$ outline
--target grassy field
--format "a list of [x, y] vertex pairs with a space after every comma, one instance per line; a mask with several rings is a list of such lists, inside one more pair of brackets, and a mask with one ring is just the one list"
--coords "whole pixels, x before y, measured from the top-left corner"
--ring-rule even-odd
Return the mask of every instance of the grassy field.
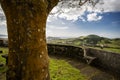
[[81, 74], [79, 70], [75, 68], [74, 68], [64, 60], [51, 59], [50, 62], [50, 66], [51, 80], [87, 80], [87, 78], [85, 78], [85, 76]]
[[[51, 58], [50, 59], [50, 72], [51, 80], [87, 80], [84, 75], [81, 74], [79, 70], [73, 67], [68, 63], [64, 60], [59, 60]], [[0, 48], [0, 50], [4, 51], [2, 52], [4, 53], [0, 54], [0, 61], [1, 64], [5, 64], [5, 59], [1, 57], [2, 54], [4, 54], [8, 53], [8, 48]], [[2, 67], [0, 67], [0, 73], [1, 73], [5, 72], [7, 68], [4, 66]], [[4, 80], [3, 77], [2, 80]], [[0, 79], [1, 80], [1, 77]]]
[[105, 48], [101, 49], [100, 47], [89, 47], [92, 48], [105, 51], [118, 53], [120, 54], [120, 49], [114, 48]]
[[113, 52], [118, 53], [120, 53], [120, 49], [108, 48], [104, 48], [104, 50]]

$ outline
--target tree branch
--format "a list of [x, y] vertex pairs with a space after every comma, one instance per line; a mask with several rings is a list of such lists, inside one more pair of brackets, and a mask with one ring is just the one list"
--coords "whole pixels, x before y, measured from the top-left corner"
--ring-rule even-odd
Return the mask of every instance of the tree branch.
[[81, 6], [87, 2], [91, 0], [85, 0], [83, 3], [82, 0], [80, 0], [79, 5]]
[[48, 4], [47, 9], [49, 14], [50, 12], [54, 7], [55, 6], [56, 6], [59, 1], [60, 0], [47, 0]]

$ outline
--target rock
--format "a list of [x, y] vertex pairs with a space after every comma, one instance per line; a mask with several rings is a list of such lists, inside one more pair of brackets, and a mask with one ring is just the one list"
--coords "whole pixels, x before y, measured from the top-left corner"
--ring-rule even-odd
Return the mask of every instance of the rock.
[[0, 55], [4, 58], [7, 59], [8, 58], [8, 54], [7, 54]]
[[4, 52], [0, 50], [0, 53], [2, 53]]
[[0, 62], [0, 67], [3, 67], [5, 65], [1, 63]]

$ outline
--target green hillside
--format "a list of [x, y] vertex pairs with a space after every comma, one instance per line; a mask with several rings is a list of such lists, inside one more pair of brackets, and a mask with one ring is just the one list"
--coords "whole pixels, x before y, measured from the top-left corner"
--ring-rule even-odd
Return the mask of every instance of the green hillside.
[[94, 34], [86, 36], [81, 36], [76, 38], [72, 38], [62, 39], [63, 38], [56, 39], [52, 39], [48, 41], [48, 43], [57, 44], [63, 44], [68, 45], [81, 46], [85, 45], [85, 46], [94, 48], [99, 49], [101, 49], [114, 52], [120, 53], [120, 38], [110, 39], [111, 38], [101, 37], [97, 35], [92, 35]]

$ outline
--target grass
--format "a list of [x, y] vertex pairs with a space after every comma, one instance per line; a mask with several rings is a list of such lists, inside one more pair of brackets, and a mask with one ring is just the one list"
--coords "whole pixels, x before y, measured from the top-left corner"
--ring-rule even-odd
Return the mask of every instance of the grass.
[[51, 80], [87, 80], [84, 75], [82, 75], [78, 69], [74, 68], [64, 60], [51, 59], [50, 62], [50, 68]]
[[3, 59], [1, 55], [9, 53], [8, 52], [8, 48], [6, 48], [0, 47], [0, 51], [1, 50], [4, 52], [0, 54], [0, 63], [6, 64], [4, 63], [6, 62], [4, 57]]
[[[1, 55], [9, 53], [8, 52], [8, 48], [6, 48], [0, 47], [0, 51], [1, 50], [4, 52], [0, 54], [0, 60], [0, 64], [4, 64], [5, 65], [6, 61], [6, 59], [1, 56]], [[2, 66], [4, 67], [0, 67], [0, 73], [5, 72], [7, 68], [6, 67], [6, 66]]]
[[111, 52], [120, 53], [120, 49], [114, 48], [105, 48], [101, 49], [100, 47], [90, 47], [93, 48], [100, 50]]
[[120, 53], [120, 49], [110, 48], [104, 48], [103, 50], [109, 51], [117, 53]]

